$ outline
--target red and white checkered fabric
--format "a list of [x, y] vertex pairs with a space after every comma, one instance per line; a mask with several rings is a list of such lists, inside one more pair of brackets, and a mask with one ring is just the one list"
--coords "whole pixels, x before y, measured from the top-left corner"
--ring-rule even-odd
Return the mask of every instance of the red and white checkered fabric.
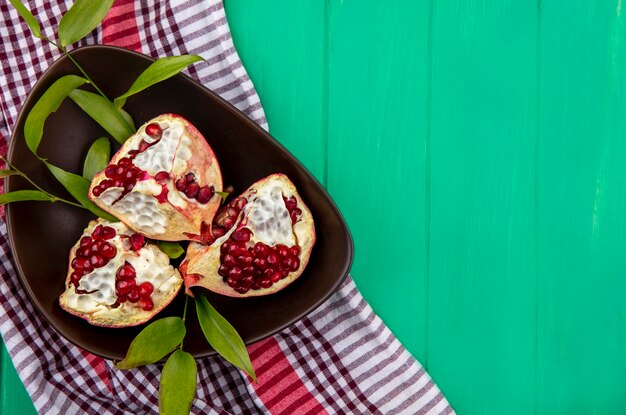
[[[337, 293], [316, 311], [279, 334], [250, 346], [249, 351], [259, 378], [256, 384], [220, 358], [207, 358], [199, 361], [199, 384], [192, 410], [194, 414], [450, 414], [453, 410], [423, 368], [403, 347], [363, 299], [352, 281], [348, 279]], [[130, 371], [115, 370], [112, 364], [69, 343], [50, 327], [28, 301], [15, 274], [5, 226], [0, 221], [0, 332], [18, 372], [40, 414], [154, 414], [158, 412], [158, 385], [161, 368], [155, 365]], [[105, 43], [129, 48], [155, 57], [188, 53], [201, 54], [207, 61], [190, 68], [189, 74], [228, 100], [266, 129], [267, 125], [260, 101], [233, 45], [222, 2], [218, 0], [117, 0], [100, 28], [80, 43], [84, 44]], [[21, 106], [37, 78], [60, 53], [29, 35], [27, 27], [8, 3], [4, 1], [0, 5], [0, 59], [3, 63], [0, 76], [1, 112], [0, 129], [0, 151], [6, 155], [7, 141]], [[72, 1], [32, 0], [25, 2], [46, 29], [55, 26]]]

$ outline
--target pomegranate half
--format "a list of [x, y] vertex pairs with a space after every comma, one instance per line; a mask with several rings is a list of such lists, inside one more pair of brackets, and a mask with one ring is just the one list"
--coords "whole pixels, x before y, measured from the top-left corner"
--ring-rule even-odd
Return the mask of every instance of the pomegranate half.
[[273, 174], [255, 183], [242, 194], [221, 208], [216, 215], [211, 230], [214, 240], [208, 245], [191, 242], [181, 268], [187, 291], [193, 286], [200, 286], [214, 292], [233, 297], [245, 297], [267, 295], [281, 290], [299, 277], [307, 264], [315, 241], [315, 231], [313, 217], [298, 193], [294, 184], [284, 174]]
[[98, 219], [90, 222], [79, 240], [70, 251], [66, 287], [59, 300], [61, 307], [70, 313], [83, 318], [93, 325], [109, 327], [125, 327], [137, 325], [147, 321], [169, 304], [176, 295], [182, 285], [181, 275], [169, 262], [169, 258], [154, 244], [146, 241], [144, 236], [134, 232], [120, 222], [112, 223], [102, 219]]
[[108, 166], [93, 178], [89, 191], [89, 197], [100, 207], [118, 218], [132, 229], [152, 239], [170, 241], [191, 240], [205, 231], [206, 224], [210, 224], [221, 202], [221, 198], [216, 192], [222, 191], [222, 180], [220, 168], [212, 149], [197, 129], [182, 117], [172, 114], [165, 114], [157, 117], [140, 127], [136, 134], [129, 138], [114, 156]]

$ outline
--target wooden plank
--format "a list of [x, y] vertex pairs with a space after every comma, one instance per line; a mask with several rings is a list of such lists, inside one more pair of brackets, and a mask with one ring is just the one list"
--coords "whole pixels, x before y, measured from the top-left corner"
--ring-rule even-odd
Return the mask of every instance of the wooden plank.
[[0, 348], [0, 414], [5, 415], [14, 414], [27, 415], [36, 414], [34, 407], [24, 387], [16, 373], [11, 360], [3, 343]]
[[536, 367], [535, 340], [535, 290], [536, 286], [535, 251], [536, 214], [535, 149], [537, 126], [537, 13], [535, 2], [444, 0], [435, 2], [432, 17], [432, 80], [430, 277], [428, 362], [430, 372], [459, 414], [528, 414], [534, 412]]
[[325, 26], [324, 3], [317, 0], [292, 1], [288, 0], [267, 1], [259, 0], [225, 0], [225, 7], [235, 45], [242, 60], [261, 98], [272, 134], [307, 166], [318, 179], [325, 183], [326, 146], [323, 98], [324, 84], [324, 30]]
[[543, 0], [541, 15], [541, 108], [539, 160], [539, 188], [538, 303], [539, 307], [538, 348], [538, 413], [581, 413], [616, 414], [626, 412], [626, 310], [624, 296], [626, 285], [626, 37], [622, 1]]
[[329, 43], [328, 158], [328, 187], [346, 218], [354, 236], [356, 253], [352, 274], [363, 295], [409, 350], [420, 359], [425, 358], [426, 330], [426, 190], [425, 183], [427, 112], [428, 1], [398, 1], [390, 2], [351, 0], [344, 1], [334, 0], [329, 3], [328, 39]]

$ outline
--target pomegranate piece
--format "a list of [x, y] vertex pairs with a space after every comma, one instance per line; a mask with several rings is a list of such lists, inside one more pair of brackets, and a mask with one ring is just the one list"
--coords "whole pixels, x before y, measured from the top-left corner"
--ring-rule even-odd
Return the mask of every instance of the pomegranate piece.
[[169, 258], [154, 244], [146, 241], [143, 235], [137, 234], [120, 222], [112, 223], [100, 219], [90, 223], [79, 240], [70, 252], [70, 264], [66, 281], [66, 288], [59, 298], [61, 307], [70, 313], [83, 318], [93, 325], [109, 327], [126, 327], [144, 323], [164, 308], [175, 296], [182, 285], [182, 278], [179, 272], [169, 264]]
[[173, 241], [200, 239], [198, 236], [203, 234], [203, 224], [210, 224], [221, 202], [221, 198], [216, 192], [222, 191], [222, 180], [219, 165], [210, 146], [197, 129], [182, 117], [172, 114], [165, 114], [152, 119], [127, 140], [105, 169], [93, 178], [88, 196], [100, 207], [115, 216], [132, 229], [151, 239]]
[[209, 245], [191, 242], [186, 257], [180, 267], [187, 291], [194, 286], [200, 286], [221, 294], [234, 297], [244, 297], [266, 295], [279, 291], [297, 279], [302, 273], [309, 259], [315, 240], [315, 230], [312, 215], [298, 194], [294, 185], [284, 174], [274, 174], [255, 183], [240, 196], [221, 208], [216, 215], [211, 228], [213, 239]]

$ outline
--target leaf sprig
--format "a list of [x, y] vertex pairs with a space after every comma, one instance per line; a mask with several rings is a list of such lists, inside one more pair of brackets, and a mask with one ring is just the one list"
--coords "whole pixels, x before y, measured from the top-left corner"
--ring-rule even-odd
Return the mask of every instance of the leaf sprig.
[[[21, 201], [59, 201], [89, 210], [96, 215], [111, 221], [118, 220], [99, 208], [88, 197], [88, 190], [94, 175], [105, 168], [111, 158], [111, 144], [107, 137], [98, 138], [91, 145], [84, 162], [82, 175], [67, 172], [53, 164], [38, 153], [47, 118], [56, 111], [68, 97], [104, 129], [112, 137], [121, 144], [136, 131], [133, 119], [123, 108], [128, 98], [150, 87], [179, 73], [190, 65], [201, 60], [201, 56], [193, 55], [174, 56], [158, 59], [142, 72], [126, 92], [111, 101], [67, 50], [67, 46], [81, 39], [99, 25], [113, 4], [113, 0], [76, 0], [60, 21], [57, 33], [58, 43], [45, 36], [37, 19], [19, 0], [9, 0], [30, 28], [33, 35], [55, 46], [73, 63], [82, 75], [67, 75], [58, 79], [44, 93], [29, 113], [25, 122], [24, 133], [27, 146], [46, 166], [51, 173], [67, 190], [77, 202], [64, 199], [51, 194], [39, 186], [9, 161], [0, 156], [9, 168], [0, 171], [0, 177], [21, 176], [37, 190], [21, 190], [0, 194], [0, 205]], [[167, 317], [154, 321], [143, 329], [132, 342], [125, 358], [116, 364], [117, 368], [123, 370], [156, 363], [169, 355], [162, 371], [159, 392], [159, 409], [161, 414], [188, 414], [194, 399], [197, 380], [197, 365], [192, 355], [182, 349], [186, 331], [185, 323], [188, 300], [186, 296], [183, 317]], [[256, 382], [256, 375], [243, 341], [232, 325], [211, 305], [203, 294], [198, 294], [194, 299], [197, 316], [203, 333], [209, 344], [230, 363], [244, 371]], [[178, 258], [185, 252], [179, 243], [159, 241], [158, 246], [171, 258]], [[91, 86], [97, 94], [80, 88], [84, 86]], [[224, 201], [228, 196], [229, 192], [218, 192]]]

